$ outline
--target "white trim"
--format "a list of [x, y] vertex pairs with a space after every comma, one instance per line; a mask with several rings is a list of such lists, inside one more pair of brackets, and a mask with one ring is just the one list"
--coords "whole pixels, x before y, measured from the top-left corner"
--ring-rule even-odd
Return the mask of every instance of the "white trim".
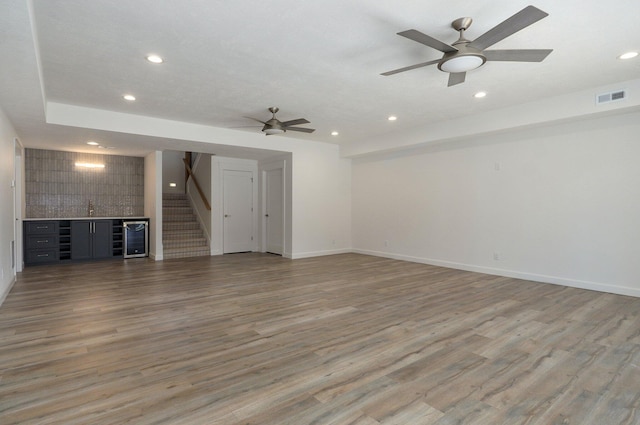
[[260, 240], [259, 244], [260, 252], [266, 252], [266, 207], [266, 195], [267, 191], [266, 184], [266, 175], [268, 171], [281, 170], [282, 176], [282, 253], [283, 257], [287, 247], [286, 234], [287, 223], [288, 217], [286, 205], [290, 194], [287, 193], [286, 159], [281, 159], [259, 164], [258, 170], [260, 179], [260, 195], [259, 193], [260, 211], [259, 230]]
[[327, 250], [319, 251], [307, 252], [292, 254], [288, 253], [284, 255], [287, 258], [295, 259], [299, 259], [315, 257], [333, 255], [340, 254], [353, 253], [354, 251], [350, 249], [337, 249], [333, 250]]
[[455, 269], [487, 274], [545, 283], [614, 294], [640, 297], [640, 290], [635, 288], [626, 287], [607, 284], [589, 281], [585, 281], [538, 274], [521, 272], [510, 270], [486, 267], [426, 258], [415, 257], [404, 255], [383, 252], [367, 250], [354, 249], [350, 252], [399, 260], [425, 264]]
[[220, 255], [224, 254], [224, 211], [223, 192], [225, 171], [240, 171], [251, 172], [253, 183], [252, 185], [253, 189], [253, 215], [252, 220], [253, 232], [253, 237], [252, 252], [259, 252], [259, 247], [258, 243], [259, 237], [258, 215], [260, 210], [258, 199], [259, 188], [258, 183], [258, 161], [252, 160], [212, 156], [212, 169], [211, 173], [212, 183], [212, 222], [211, 249], [212, 255]]
[[0, 294], [0, 306], [3, 304], [10, 292], [16, 282], [16, 277], [14, 276], [12, 276], [12, 278], [4, 293]]

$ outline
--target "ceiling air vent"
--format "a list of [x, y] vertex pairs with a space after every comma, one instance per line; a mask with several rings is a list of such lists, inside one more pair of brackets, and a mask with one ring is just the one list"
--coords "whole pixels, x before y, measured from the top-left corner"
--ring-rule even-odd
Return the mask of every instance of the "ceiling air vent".
[[611, 102], [616, 101], [620, 101], [626, 99], [626, 92], [623, 90], [619, 90], [617, 91], [599, 94], [596, 97], [596, 103], [597, 105]]

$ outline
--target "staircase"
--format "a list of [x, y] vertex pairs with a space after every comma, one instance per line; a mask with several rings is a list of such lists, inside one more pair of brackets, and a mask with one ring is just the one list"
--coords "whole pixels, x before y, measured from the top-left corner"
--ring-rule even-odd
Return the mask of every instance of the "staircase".
[[210, 250], [208, 243], [190, 204], [186, 194], [163, 194], [163, 255], [164, 259], [170, 259], [200, 256], [210, 256]]

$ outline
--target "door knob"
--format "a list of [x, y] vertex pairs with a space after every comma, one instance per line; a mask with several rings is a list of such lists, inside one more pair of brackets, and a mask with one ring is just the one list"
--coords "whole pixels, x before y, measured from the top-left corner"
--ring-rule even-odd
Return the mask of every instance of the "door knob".
[[226, 218], [231, 216], [227, 214], [226, 214], [223, 216]]
[[265, 214], [265, 217], [269, 217], [269, 214]]

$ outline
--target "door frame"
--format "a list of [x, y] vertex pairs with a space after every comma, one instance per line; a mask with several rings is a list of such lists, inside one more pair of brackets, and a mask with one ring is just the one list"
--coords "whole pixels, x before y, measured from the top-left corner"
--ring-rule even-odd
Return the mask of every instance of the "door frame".
[[24, 216], [25, 195], [24, 182], [24, 147], [18, 138], [14, 136], [14, 179], [12, 183], [13, 191], [14, 233], [12, 270], [15, 276], [17, 272], [23, 272], [23, 242], [22, 244], [23, 234], [22, 223]]
[[286, 176], [285, 172], [286, 162], [285, 160], [281, 160], [265, 164], [261, 164], [260, 168], [261, 186], [261, 209], [260, 213], [261, 223], [261, 252], [267, 252], [267, 221], [266, 217], [267, 209], [267, 172], [277, 170], [281, 170], [282, 174], [282, 222], [281, 226], [282, 230], [282, 251], [281, 255], [284, 256], [286, 251], [286, 234], [287, 212], [286, 207], [288, 195], [286, 188]]
[[259, 251], [259, 226], [258, 217], [259, 211], [258, 204], [258, 163], [254, 160], [241, 159], [212, 156], [211, 179], [211, 184], [212, 192], [211, 197], [212, 201], [211, 210], [211, 227], [212, 231], [211, 240], [211, 251], [212, 255], [223, 255], [224, 238], [224, 171], [246, 171], [252, 173], [253, 185], [253, 206], [252, 223], [254, 236], [252, 247], [253, 252]]

